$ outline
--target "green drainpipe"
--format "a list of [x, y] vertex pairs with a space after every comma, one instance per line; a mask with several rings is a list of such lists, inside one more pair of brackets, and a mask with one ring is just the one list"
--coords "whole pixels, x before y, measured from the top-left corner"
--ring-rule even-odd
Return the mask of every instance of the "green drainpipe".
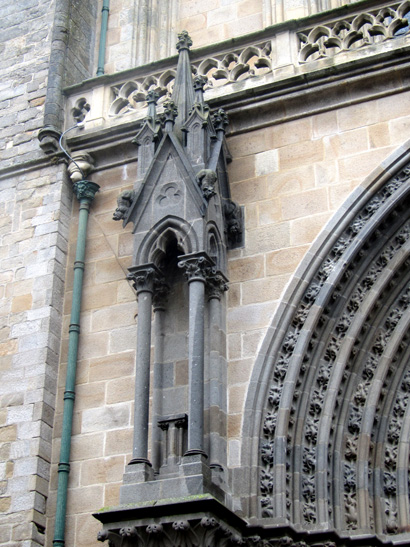
[[78, 232], [74, 272], [71, 318], [69, 329], [69, 339], [68, 356], [64, 402], [60, 457], [58, 468], [58, 482], [56, 512], [53, 547], [65, 547], [65, 527], [68, 483], [72, 427], [74, 402], [78, 347], [80, 330], [80, 316], [84, 269], [84, 263], [87, 228], [90, 206], [100, 185], [83, 179], [74, 183], [73, 188], [75, 194], [80, 203]]
[[105, 48], [106, 50], [106, 39], [108, 22], [109, 8], [109, 0], [103, 0], [103, 3], [101, 19], [101, 27], [99, 48], [98, 59], [97, 76], [100, 76], [104, 74]]

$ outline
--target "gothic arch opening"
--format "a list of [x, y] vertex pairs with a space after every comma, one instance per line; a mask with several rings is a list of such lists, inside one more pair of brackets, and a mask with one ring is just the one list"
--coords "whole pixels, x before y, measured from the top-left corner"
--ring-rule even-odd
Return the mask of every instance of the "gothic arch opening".
[[136, 259], [136, 264], [143, 264], [156, 261], [161, 254], [165, 252], [165, 248], [169, 240], [175, 238], [179, 248], [183, 254], [190, 254], [198, 251], [198, 239], [192, 227], [187, 221], [172, 215], [168, 215], [162, 219], [150, 229], [143, 239], [137, 250]]
[[410, 291], [410, 154], [407, 146], [393, 155], [387, 168], [377, 170], [367, 179], [361, 191], [351, 196], [318, 238], [297, 272], [288, 289], [257, 359], [246, 404], [244, 427], [243, 470], [248, 474], [250, 489], [241, 493], [245, 511], [255, 512], [265, 524], [291, 524], [305, 530], [334, 529], [345, 534], [391, 534], [403, 531], [410, 525], [409, 509], [410, 367], [408, 344]]

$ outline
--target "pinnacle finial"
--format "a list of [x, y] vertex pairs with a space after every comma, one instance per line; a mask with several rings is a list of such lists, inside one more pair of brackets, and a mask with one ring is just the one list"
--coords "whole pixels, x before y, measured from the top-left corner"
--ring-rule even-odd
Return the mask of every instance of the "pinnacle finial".
[[156, 105], [159, 98], [159, 94], [155, 91], [153, 90], [149, 90], [146, 96], [146, 100], [148, 104], [153, 103]]
[[175, 120], [178, 114], [178, 109], [173, 100], [169, 100], [164, 103], [163, 121], [166, 132], [171, 132], [173, 127], [175, 123]]
[[180, 52], [180, 51], [185, 49], [189, 50], [193, 43], [187, 31], [186, 32], [185, 30], [178, 34], [178, 41], [176, 45], [177, 51]]
[[212, 119], [214, 127], [216, 131], [225, 131], [225, 129], [229, 122], [228, 123], [228, 118], [224, 110], [220, 109], [216, 112], [215, 112]]

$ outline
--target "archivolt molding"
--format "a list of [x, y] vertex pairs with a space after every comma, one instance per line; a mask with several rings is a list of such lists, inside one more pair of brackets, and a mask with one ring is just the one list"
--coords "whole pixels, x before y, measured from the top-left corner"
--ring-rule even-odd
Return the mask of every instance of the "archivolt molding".
[[[249, 413], [260, 416], [257, 404], [262, 405], [258, 479], [259, 513], [262, 518], [301, 526], [305, 529], [335, 528], [349, 532], [393, 533], [410, 524], [408, 510], [409, 427], [404, 420], [409, 411], [407, 387], [410, 370], [407, 360], [408, 305], [410, 292], [410, 249], [409, 190], [410, 168], [409, 164], [376, 189], [375, 185], [353, 204], [347, 205], [345, 219], [334, 225], [334, 234], [322, 238], [304, 275], [293, 284], [293, 292], [275, 322], [279, 326], [272, 329], [270, 346], [259, 359], [259, 379], [251, 383], [258, 388], [250, 395], [248, 426], [257, 428]], [[391, 430], [396, 431], [394, 445]]]

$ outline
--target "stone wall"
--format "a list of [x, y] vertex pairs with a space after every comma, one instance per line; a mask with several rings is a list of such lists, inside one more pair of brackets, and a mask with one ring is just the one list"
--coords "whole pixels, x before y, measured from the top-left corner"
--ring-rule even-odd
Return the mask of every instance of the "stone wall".
[[71, 196], [64, 174], [64, 165], [34, 170], [0, 179], [1, 239], [1, 311], [2, 321], [0, 350], [1, 360], [0, 416], [1, 494], [0, 540], [3, 545], [43, 545], [50, 472], [52, 434], [59, 355], [66, 255]]
[[[245, 208], [245, 246], [229, 252], [228, 331], [228, 462], [231, 469], [239, 468], [241, 460], [243, 413], [251, 373], [262, 343], [284, 291], [301, 260], [306, 256], [312, 243], [344, 201], [364, 179], [410, 136], [410, 110], [405, 108], [408, 91], [396, 95], [345, 107], [228, 137], [228, 144], [232, 158], [229, 170], [232, 198]], [[90, 515], [100, 508], [117, 505], [124, 467], [131, 457], [132, 439], [132, 418], [137, 311], [134, 291], [125, 279], [126, 269], [131, 265], [132, 245], [131, 227], [123, 228], [111, 219], [118, 193], [133, 186], [136, 175], [136, 163], [129, 163], [95, 172], [90, 178], [102, 186], [92, 206], [88, 243], [80, 355], [69, 498], [68, 543], [78, 546], [94, 544], [99, 525]], [[73, 221], [71, 228], [69, 265], [73, 261], [76, 227]], [[70, 309], [70, 266], [65, 297], [65, 313]], [[64, 365], [60, 372], [59, 414], [62, 408]], [[66, 356], [66, 341], [62, 355]], [[50, 512], [49, 533], [52, 520]]]
[[302, 0], [294, 2], [287, 0], [212, 0], [206, 2], [183, 0], [171, 0], [163, 4], [159, 0], [135, 0], [128, 2], [111, 2], [108, 26], [105, 72], [109, 74], [132, 68], [173, 55], [177, 34], [183, 30], [187, 30], [192, 38], [196, 47], [208, 46], [222, 41], [229, 40], [252, 33], [281, 22], [308, 16], [351, 3], [340, 0]]
[[[0, 205], [1, 217], [0, 240], [1, 275], [0, 279], [1, 315], [0, 365], [1, 375], [0, 400], [0, 544], [34, 546], [44, 544], [50, 473], [52, 433], [57, 385], [57, 371], [59, 361], [68, 232], [72, 193], [66, 177], [64, 164], [51, 164], [39, 147], [37, 136], [44, 123], [44, 107], [46, 100], [55, 6], [52, 1], [28, 0], [21, 3], [2, 3], [0, 10], [0, 81]], [[93, 43], [92, 38], [82, 39], [79, 30], [86, 20], [90, 27], [96, 23], [85, 17], [86, 6], [84, 2], [77, 10], [78, 16], [72, 16], [68, 61], [77, 68], [70, 68], [71, 83], [90, 75], [84, 69], [88, 61], [83, 59], [78, 44]], [[77, 7], [72, 3], [72, 14]]]
[[0, 68], [0, 107], [1, 111], [0, 126], [0, 147], [2, 163], [1, 168], [42, 158], [43, 154], [39, 148], [36, 138], [37, 131], [43, 126], [43, 107], [45, 100], [48, 72], [53, 15], [52, 3], [48, 1], [29, 0], [21, 4], [13, 3], [2, 3], [0, 10], [0, 51], [1, 55]]

